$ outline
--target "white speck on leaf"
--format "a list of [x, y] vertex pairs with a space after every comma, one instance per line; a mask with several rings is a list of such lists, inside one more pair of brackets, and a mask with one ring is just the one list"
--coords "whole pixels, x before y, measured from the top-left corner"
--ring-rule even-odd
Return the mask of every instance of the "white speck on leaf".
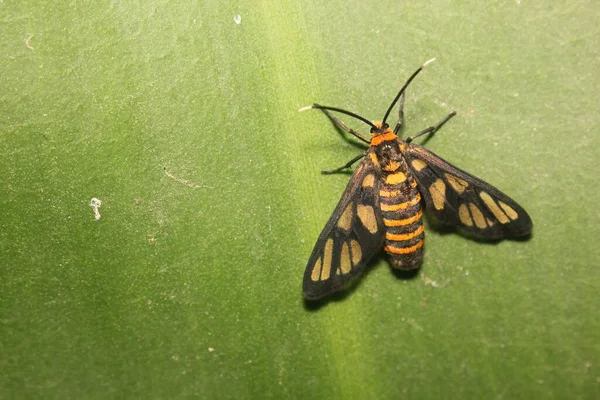
[[95, 219], [98, 220], [102, 217], [101, 216], [99, 212], [99, 209], [102, 203], [101, 199], [93, 198], [90, 201], [89, 206], [92, 207], [93, 211], [94, 211]]
[[234, 14], [234, 19], [235, 23], [239, 25], [240, 23], [241, 25], [241, 16], [240, 14], [236, 14], [235, 16]]
[[29, 35], [25, 40], [25, 45], [28, 49], [33, 50], [35, 49], [33, 48], [35, 47], [31, 46], [31, 40], [33, 37], [33, 35]]

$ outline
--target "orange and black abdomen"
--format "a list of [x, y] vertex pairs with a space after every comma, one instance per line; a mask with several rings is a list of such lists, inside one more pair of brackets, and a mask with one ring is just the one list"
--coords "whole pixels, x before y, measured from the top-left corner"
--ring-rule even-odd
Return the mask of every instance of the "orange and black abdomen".
[[389, 254], [392, 266], [399, 269], [414, 269], [420, 266], [423, 256], [424, 234], [424, 227], [422, 219], [421, 196], [417, 188], [417, 184], [410, 172], [403, 157], [400, 153], [400, 143], [395, 135], [383, 135], [387, 138], [379, 137], [375, 141], [372, 158], [375, 158], [381, 169], [381, 180], [379, 198], [383, 221], [386, 231], [384, 249]]
[[[412, 176], [408, 176], [403, 184], [386, 184], [381, 186], [380, 195], [380, 203], [384, 224], [386, 229], [384, 250], [390, 255], [392, 266], [399, 269], [414, 269], [420, 266], [423, 256], [424, 234], [424, 227], [422, 219], [421, 198], [416, 186], [416, 182]], [[395, 175], [383, 176], [384, 181]], [[395, 173], [407, 176], [402, 171]]]

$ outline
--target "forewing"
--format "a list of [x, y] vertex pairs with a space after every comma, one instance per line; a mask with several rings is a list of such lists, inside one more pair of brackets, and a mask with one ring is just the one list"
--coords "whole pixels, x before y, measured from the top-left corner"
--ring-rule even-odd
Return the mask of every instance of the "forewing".
[[352, 278], [363, 272], [370, 259], [382, 248], [384, 237], [384, 227], [379, 206], [379, 196], [380, 174], [367, 155], [357, 167], [333, 213], [319, 237], [310, 257], [304, 274], [303, 285], [304, 296], [308, 299], [317, 299], [342, 289]]
[[479, 238], [498, 239], [528, 235], [532, 229], [532, 222], [526, 211], [518, 204], [508, 196], [489, 184], [452, 165], [423, 147], [412, 143], [407, 143], [403, 153], [416, 179], [422, 196], [425, 200], [427, 211], [444, 224], [454, 226]]

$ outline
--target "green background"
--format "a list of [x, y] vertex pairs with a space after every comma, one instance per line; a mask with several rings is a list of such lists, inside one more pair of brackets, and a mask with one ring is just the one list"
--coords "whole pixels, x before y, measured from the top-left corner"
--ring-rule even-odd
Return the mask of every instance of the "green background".
[[[9, 0], [0, 3], [0, 398], [346, 398], [369, 399], [427, 398], [591, 399], [600, 397], [599, 226], [598, 197], [600, 32], [597, 1], [488, 1], [377, 2], [216, 1], [72, 2], [60, 6], [50, 2]], [[432, 56], [438, 58], [409, 87], [406, 104], [407, 133], [415, 133], [455, 109], [459, 114], [426, 144], [434, 152], [505, 191], [527, 209], [535, 223], [532, 240], [485, 244], [428, 229], [425, 263], [413, 280], [396, 277], [383, 256], [349, 294], [312, 306], [303, 303], [301, 277], [312, 247], [347, 183], [349, 175], [321, 176], [319, 170], [341, 165], [362, 150], [341, 138], [321, 112], [297, 113], [298, 108], [315, 102], [349, 109], [371, 119], [380, 119], [401, 84], [421, 64]], [[98, 222], [88, 202], [94, 197], [102, 200]]]

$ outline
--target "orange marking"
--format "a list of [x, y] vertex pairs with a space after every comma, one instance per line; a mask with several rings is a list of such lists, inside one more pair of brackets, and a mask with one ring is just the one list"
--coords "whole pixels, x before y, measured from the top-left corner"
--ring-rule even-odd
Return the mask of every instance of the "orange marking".
[[341, 229], [346, 231], [350, 231], [352, 224], [352, 211], [353, 203], [349, 203], [346, 207], [337, 223], [337, 226]]
[[515, 220], [518, 218], [518, 213], [512, 208], [503, 202], [499, 200], [499, 204], [510, 219]]
[[391, 227], [404, 226], [409, 225], [415, 222], [420, 219], [421, 219], [422, 215], [422, 210], [421, 210], [414, 216], [409, 218], [397, 220], [389, 220], [384, 218], [383, 221], [385, 226]]
[[389, 185], [394, 185], [399, 184], [403, 182], [407, 179], [406, 175], [402, 172], [401, 171], [388, 175], [386, 178], [386, 183]]
[[362, 184], [362, 187], [373, 187], [374, 185], [375, 176], [372, 174], [370, 174], [364, 177]]
[[378, 224], [373, 207], [368, 205], [358, 204], [357, 207], [357, 214], [363, 226], [369, 230], [369, 232], [373, 233], [377, 232]]
[[411, 232], [404, 234], [398, 234], [386, 233], [386, 239], [392, 241], [406, 241], [414, 238], [420, 235], [424, 230], [424, 226], [420, 225], [417, 229]]
[[334, 243], [332, 238], [329, 238], [326, 243], [325, 246], [323, 258], [323, 262], [321, 272], [320, 280], [324, 281], [329, 279], [331, 270], [332, 256], [332, 252]]
[[351, 252], [352, 264], [354, 267], [357, 263], [358, 264], [362, 257], [362, 253], [360, 245], [356, 240], [350, 240], [350, 248]]
[[388, 204], [382, 203], [380, 204], [382, 212], [383, 211], [397, 211], [402, 209], [406, 209], [419, 203], [421, 199], [421, 197], [419, 193], [417, 191], [417, 193], [413, 199], [409, 201], [404, 203], [394, 204]]
[[423, 168], [427, 167], [427, 164], [423, 161], [419, 159], [415, 159], [411, 162], [413, 166], [413, 167], [417, 172], [422, 170]]
[[402, 192], [399, 190], [389, 191], [381, 190], [380, 191], [380, 196], [385, 197], [393, 197], [397, 196]]
[[398, 170], [400, 167], [400, 163], [399, 163], [395, 161], [390, 161], [388, 165], [382, 168], [386, 171], [391, 172]]
[[373, 152], [372, 151], [369, 155], [371, 159], [371, 160], [375, 166], [380, 167], [379, 162], [375, 153]]
[[387, 130], [387, 131], [381, 134], [372, 134], [371, 136], [372, 138], [370, 144], [373, 148], [373, 146], [377, 146], [386, 141], [393, 141], [397, 139], [398, 138], [391, 130]]
[[416, 251], [421, 248], [424, 244], [424, 239], [423, 239], [416, 244], [412, 246], [403, 248], [399, 248], [391, 246], [385, 246], [384, 250], [389, 253], [396, 254], [407, 254], [412, 253]]

